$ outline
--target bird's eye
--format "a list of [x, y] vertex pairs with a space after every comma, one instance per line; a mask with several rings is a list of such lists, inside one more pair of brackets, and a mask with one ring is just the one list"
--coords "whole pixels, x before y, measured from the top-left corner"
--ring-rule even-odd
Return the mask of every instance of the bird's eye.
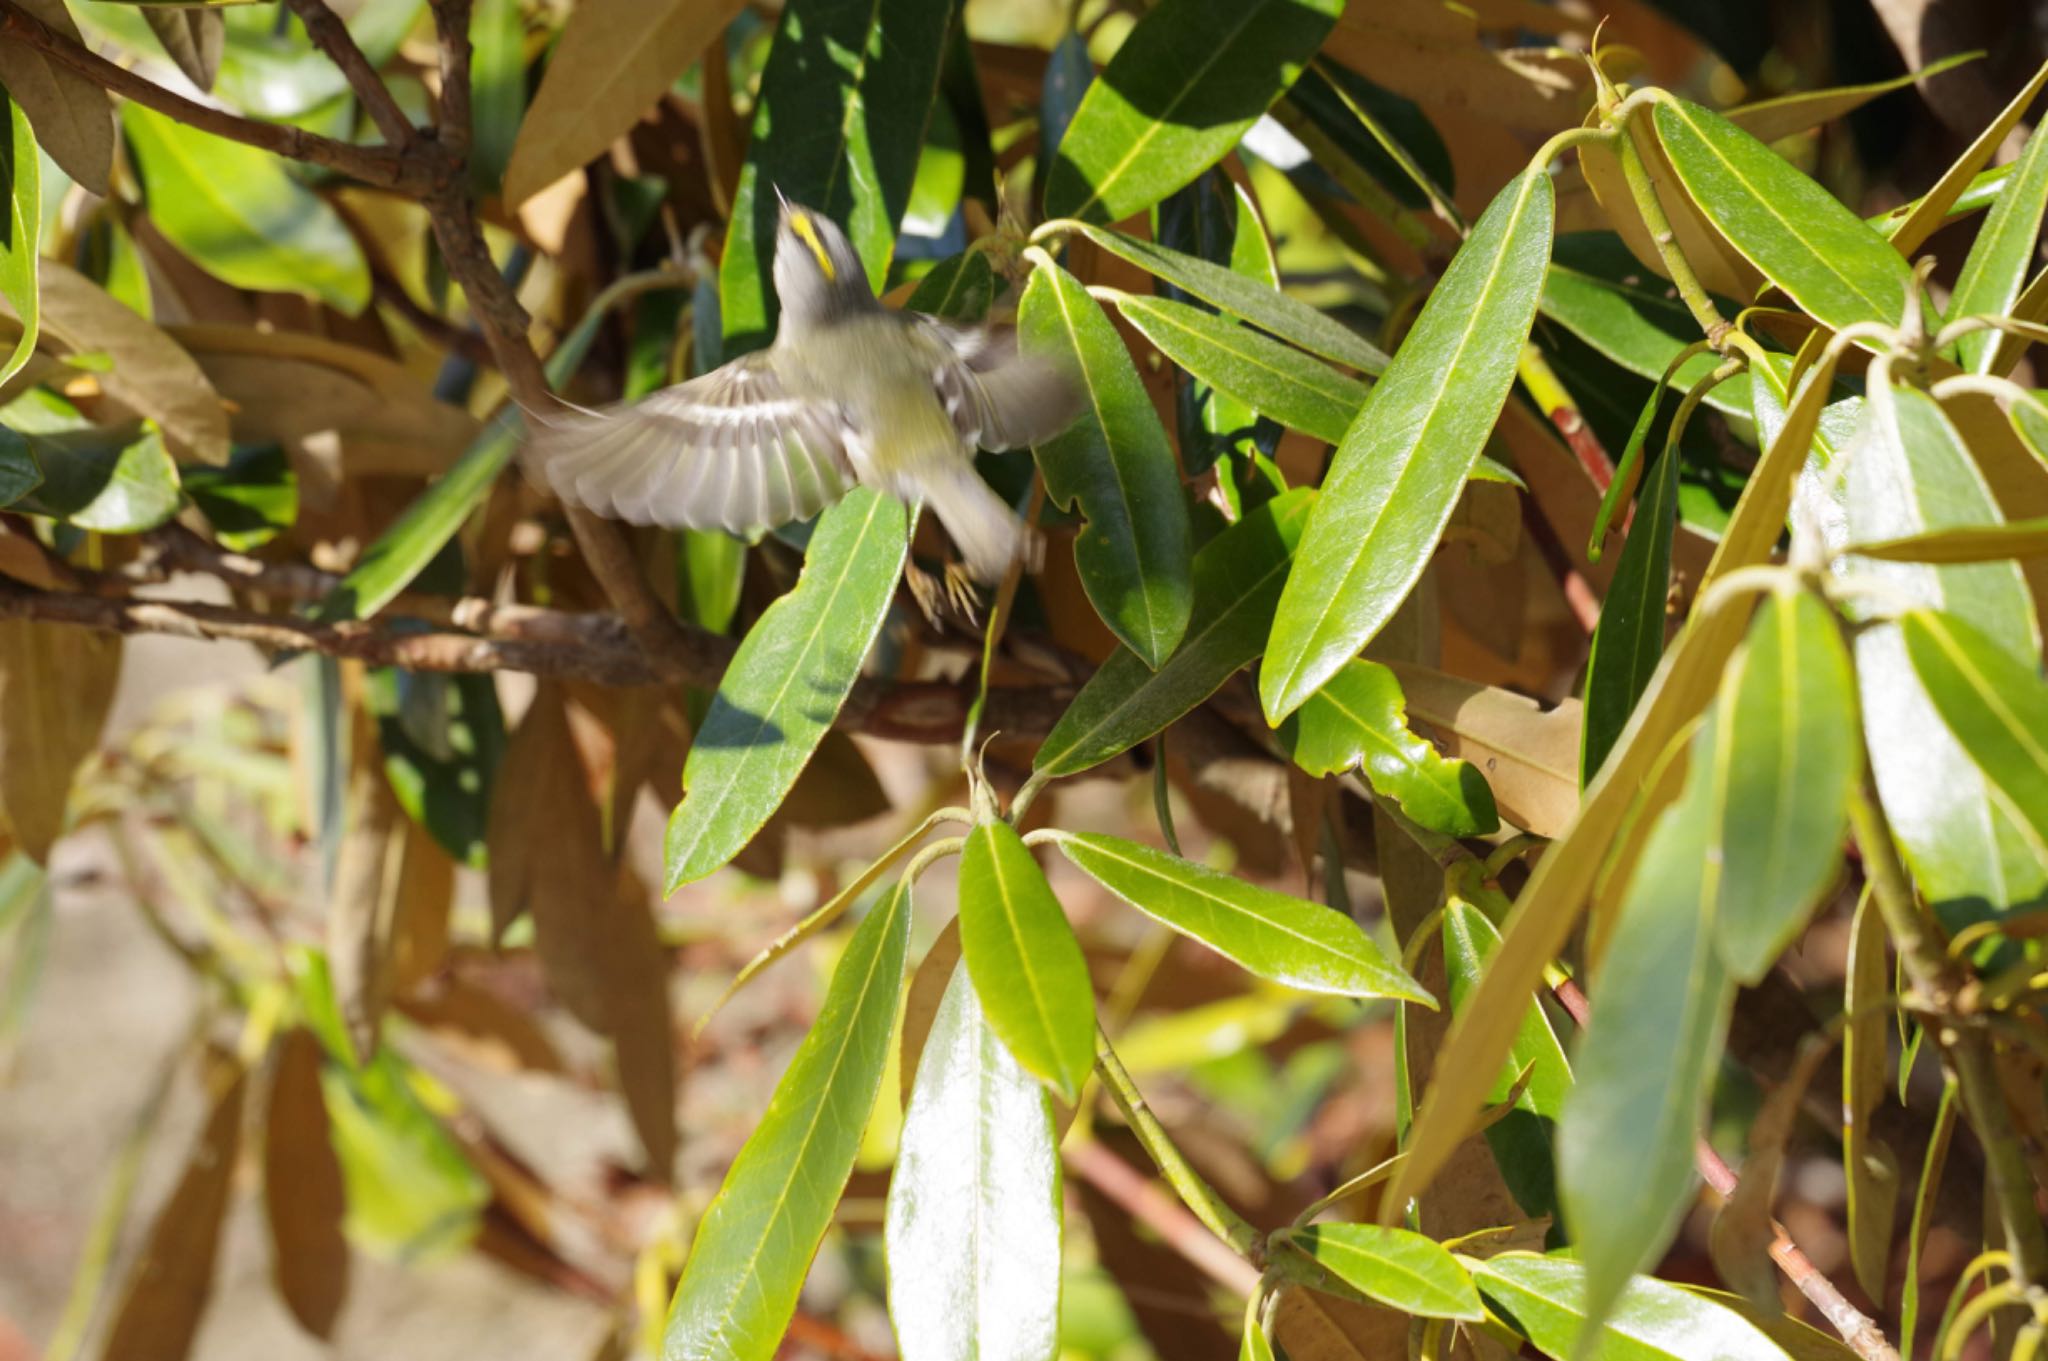
[[810, 214], [798, 212], [791, 216], [791, 228], [809, 249], [821, 271], [829, 281], [836, 281], [836, 268], [825, 248]]

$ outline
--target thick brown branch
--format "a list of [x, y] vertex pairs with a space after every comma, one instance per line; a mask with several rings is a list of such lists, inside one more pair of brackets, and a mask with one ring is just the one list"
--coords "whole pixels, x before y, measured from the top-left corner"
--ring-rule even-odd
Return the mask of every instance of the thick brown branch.
[[410, 194], [423, 193], [437, 178], [437, 158], [406, 154], [398, 147], [363, 148], [287, 125], [256, 121], [185, 98], [99, 56], [53, 30], [9, 0], [0, 0], [0, 42], [19, 42], [72, 69], [103, 88], [195, 128], [285, 157], [323, 167], [364, 182]]

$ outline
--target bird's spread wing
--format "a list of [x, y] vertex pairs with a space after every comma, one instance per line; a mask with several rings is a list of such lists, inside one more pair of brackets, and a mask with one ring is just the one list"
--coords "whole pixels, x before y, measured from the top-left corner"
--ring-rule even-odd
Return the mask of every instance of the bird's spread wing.
[[995, 452], [1039, 444], [1064, 430], [1078, 414], [1081, 403], [1078, 383], [1059, 366], [1039, 356], [1019, 352], [1014, 330], [1004, 327], [960, 328], [921, 316], [922, 331], [935, 342], [939, 357], [934, 369], [934, 385], [947, 412], [967, 443]]
[[526, 452], [529, 469], [564, 500], [630, 523], [717, 529], [745, 536], [810, 516], [841, 497], [855, 482], [845, 447], [846, 425], [835, 405], [789, 397], [762, 354], [754, 354], [635, 402], [596, 411], [560, 410], [532, 417]]

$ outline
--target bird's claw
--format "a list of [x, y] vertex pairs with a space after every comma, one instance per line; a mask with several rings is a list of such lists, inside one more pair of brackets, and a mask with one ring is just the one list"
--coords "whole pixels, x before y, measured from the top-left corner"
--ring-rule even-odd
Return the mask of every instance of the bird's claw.
[[979, 599], [974, 583], [964, 564], [949, 561], [945, 569], [945, 584], [947, 599], [957, 613], [965, 619], [970, 629], [979, 625], [978, 611]]

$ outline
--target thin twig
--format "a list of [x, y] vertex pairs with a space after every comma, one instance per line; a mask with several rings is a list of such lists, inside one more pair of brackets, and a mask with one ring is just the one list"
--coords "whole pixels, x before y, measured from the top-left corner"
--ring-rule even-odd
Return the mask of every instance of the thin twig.
[[311, 41], [340, 69], [390, 146], [409, 152], [419, 135], [339, 16], [322, 0], [285, 0], [289, 9], [301, 20]]
[[1191, 1212], [1096, 1139], [1070, 1142], [1061, 1156], [1067, 1166], [1136, 1220], [1153, 1230], [1166, 1245], [1225, 1288], [1247, 1297], [1257, 1286], [1261, 1272], [1212, 1234]]

